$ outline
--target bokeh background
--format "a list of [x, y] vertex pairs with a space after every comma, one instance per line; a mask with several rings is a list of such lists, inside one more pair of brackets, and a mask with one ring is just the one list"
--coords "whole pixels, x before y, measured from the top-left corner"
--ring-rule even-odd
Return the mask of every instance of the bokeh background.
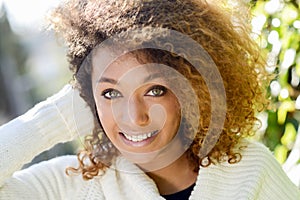
[[272, 0], [270, 1], [252, 1], [253, 6], [252, 10], [253, 16], [252, 23], [253, 27], [254, 37], [258, 42], [262, 48], [267, 50], [268, 54], [268, 63], [267, 70], [271, 73], [277, 74], [269, 86], [268, 90], [271, 95], [271, 99], [274, 104], [269, 110], [261, 114], [265, 124], [265, 129], [261, 131], [260, 139], [273, 151], [280, 164], [285, 162], [290, 151], [293, 147], [296, 138], [300, 116], [299, 110], [300, 108], [299, 84], [300, 70], [300, 18], [299, 1], [286, 1]]
[[[69, 72], [65, 52], [65, 48], [55, 38], [54, 33], [47, 31], [46, 20], [47, 11], [58, 4], [62, 0], [6, 0], [0, 1], [0, 125], [16, 117], [25, 112], [37, 103], [60, 90], [64, 85], [70, 81], [71, 73]], [[75, 142], [71, 142], [64, 144], [59, 144], [50, 150], [43, 153], [34, 159], [33, 162], [25, 166], [26, 167], [36, 162], [64, 154], [73, 154], [77, 147]]]
[[[58, 4], [61, 0], [49, 0], [45, 1], [35, 0], [0, 0], [0, 125], [23, 113], [35, 104], [58, 91], [65, 84], [70, 80], [71, 75], [68, 70], [64, 47], [57, 42], [53, 33], [47, 30], [45, 19], [47, 11]], [[268, 61], [267, 70], [275, 76], [267, 90], [273, 103], [269, 110], [257, 114], [262, 121], [262, 125], [255, 138], [265, 144], [274, 154], [280, 164], [300, 165], [299, 154], [293, 154], [293, 159], [290, 151], [300, 149], [300, 135], [299, 131], [300, 113], [300, 15], [300, 0], [286, 0], [250, 1], [244, 1], [251, 6], [252, 17], [251, 22], [253, 29], [253, 37], [268, 54]], [[58, 144], [50, 150], [39, 155], [33, 162], [39, 161], [63, 154], [73, 154], [78, 146], [73, 143]], [[298, 171], [294, 171], [293, 176], [300, 176], [300, 167]]]

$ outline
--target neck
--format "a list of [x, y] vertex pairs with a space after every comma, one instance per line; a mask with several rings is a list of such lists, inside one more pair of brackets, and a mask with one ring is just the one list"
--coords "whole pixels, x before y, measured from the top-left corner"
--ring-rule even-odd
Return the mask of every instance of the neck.
[[146, 173], [149, 177], [153, 179], [157, 186], [160, 193], [160, 194], [164, 195], [171, 194], [178, 192], [187, 188], [196, 182], [197, 176], [197, 172], [194, 172], [193, 168], [190, 164], [185, 154], [184, 153], [181, 157], [171, 164], [164, 168], [154, 171]]

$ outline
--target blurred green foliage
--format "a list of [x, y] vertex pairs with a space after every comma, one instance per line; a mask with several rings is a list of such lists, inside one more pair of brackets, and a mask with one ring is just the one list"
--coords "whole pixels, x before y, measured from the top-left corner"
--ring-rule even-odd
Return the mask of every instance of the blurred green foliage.
[[253, 33], [253, 37], [258, 41], [262, 48], [266, 49], [268, 53], [268, 63], [267, 70], [271, 73], [275, 73], [276, 77], [272, 81], [268, 89], [271, 95], [271, 99], [275, 106], [266, 112], [268, 117], [266, 122], [267, 127], [261, 139], [274, 153], [275, 157], [280, 163], [284, 163], [292, 148], [296, 138], [300, 116], [300, 46], [300, 12], [299, 5], [300, 1], [274, 0], [260, 1], [251, 1], [253, 17], [252, 21]]

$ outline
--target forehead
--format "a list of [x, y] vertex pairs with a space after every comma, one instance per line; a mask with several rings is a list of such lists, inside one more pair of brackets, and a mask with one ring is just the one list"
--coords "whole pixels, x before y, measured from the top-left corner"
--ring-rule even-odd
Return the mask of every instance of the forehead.
[[160, 67], [156, 67], [152, 64], [150, 65], [146, 63], [142, 63], [137, 57], [137, 55], [130, 53], [128, 53], [116, 58], [115, 53], [107, 48], [101, 48], [93, 52], [92, 59], [92, 65], [93, 70], [92, 74], [94, 78], [99, 79], [104, 76], [105, 77], [113, 78], [118, 79], [125, 76], [131, 76], [131, 78], [136, 79], [140, 77], [147, 76], [158, 71]]
[[[113, 79], [115, 81], [108, 81], [114, 83], [130, 85], [135, 85], [135, 86], [151, 82], [153, 83], [162, 84], [168, 87], [173, 88], [173, 86], [176, 86], [175, 91], [180, 88], [179, 85], [185, 85], [186, 81], [184, 77], [176, 70], [172, 67], [164, 64], [157, 63], [153, 60], [149, 59], [148, 54], [144, 52], [122, 54], [118, 57], [121, 53], [113, 51], [108, 48], [99, 48], [92, 54], [92, 81], [94, 86], [103, 80]], [[159, 58], [155, 58], [155, 60], [159, 60]], [[178, 84], [182, 82], [182, 84]]]

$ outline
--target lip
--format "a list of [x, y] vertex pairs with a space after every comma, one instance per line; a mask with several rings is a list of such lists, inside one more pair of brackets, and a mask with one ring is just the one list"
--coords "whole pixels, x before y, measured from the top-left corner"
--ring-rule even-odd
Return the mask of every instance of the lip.
[[[152, 131], [154, 132], [152, 136], [140, 141], [133, 141], [126, 138], [123, 132], [119, 132], [120, 137], [123, 142], [127, 145], [134, 147], [140, 147], [147, 146], [149, 144], [155, 139], [159, 132], [157, 129], [156, 131]], [[128, 133], [127, 135], [129, 135]]]

